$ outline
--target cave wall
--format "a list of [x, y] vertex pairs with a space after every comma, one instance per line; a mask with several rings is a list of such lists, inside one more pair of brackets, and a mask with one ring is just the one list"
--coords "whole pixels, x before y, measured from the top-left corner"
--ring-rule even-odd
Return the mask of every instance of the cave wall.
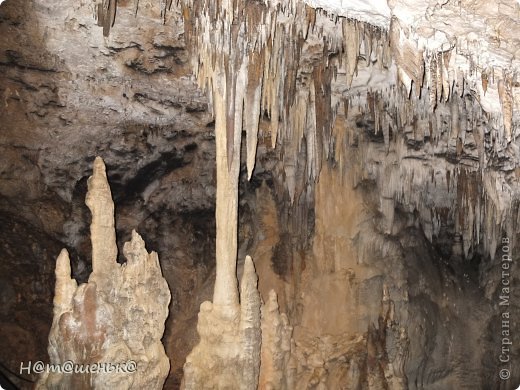
[[[503, 310], [499, 305], [502, 248], [502, 242], [494, 259], [487, 257], [483, 247], [467, 258], [453, 234], [429, 237], [425, 232], [421, 213], [408, 211], [406, 203], [395, 208], [390, 231], [384, 205], [380, 198], [386, 188], [358, 173], [376, 161], [380, 164], [388, 154], [383, 140], [354, 117], [348, 121], [339, 116], [334, 130], [338, 135], [338, 142], [345, 141], [352, 130], [357, 134], [356, 141], [337, 151], [336, 160], [342, 163], [325, 164], [316, 187], [314, 236], [311, 244], [305, 251], [298, 251], [285, 236], [271, 237], [279, 228], [274, 211], [267, 212], [274, 196], [274, 185], [270, 190], [265, 181], [255, 192], [258, 214], [250, 219], [259, 238], [250, 248], [259, 270], [259, 289], [265, 302], [269, 302], [269, 289], [274, 288], [279, 293], [280, 311], [287, 313], [292, 335], [289, 363], [279, 365], [285, 368], [283, 378], [292, 380], [277, 388], [408, 388], [415, 389], [476, 388], [514, 388], [515, 377], [508, 383], [497, 377], [501, 364], [498, 359], [501, 343], [501, 314]], [[291, 266], [282, 275], [276, 274], [277, 262], [288, 262], [287, 257], [277, 257], [279, 244], [287, 245], [293, 253]], [[264, 271], [266, 255], [266, 247], [271, 249], [271, 269]], [[447, 218], [444, 228], [453, 231], [456, 222]], [[515, 318], [518, 314], [518, 306], [512, 305], [508, 311]], [[360, 155], [363, 148], [370, 148], [373, 153]], [[510, 335], [516, 332], [517, 326], [510, 323]], [[511, 283], [518, 283], [513, 270]], [[411, 147], [408, 152], [413, 155], [418, 151]]]
[[[207, 100], [188, 77], [187, 56], [184, 45], [182, 19], [169, 12], [166, 25], [161, 22], [159, 5], [142, 2], [137, 20], [150, 25], [152, 29], [135, 26], [116, 31], [106, 41], [93, 16], [93, 5], [86, 1], [78, 3], [44, 2], [3, 3], [0, 9], [2, 89], [3, 102], [0, 108], [1, 170], [2, 259], [2, 296], [6, 297], [1, 324], [4, 337], [1, 363], [15, 373], [22, 361], [48, 361], [46, 346], [52, 320], [52, 302], [55, 260], [62, 247], [69, 249], [73, 276], [80, 282], [85, 282], [91, 270], [89, 231], [90, 214], [84, 202], [93, 159], [97, 154], [105, 160], [116, 208], [116, 232], [119, 244], [130, 240], [132, 228], [138, 230], [147, 243], [148, 249], [161, 253], [161, 266], [173, 293], [164, 344], [173, 370], [167, 386], [178, 386], [182, 377], [182, 365], [196, 338], [194, 330], [198, 305], [210, 294], [213, 282], [215, 225], [214, 218], [215, 181], [214, 171], [215, 149], [212, 118], [207, 109]], [[134, 21], [134, 8], [121, 2], [117, 17]], [[32, 386], [29, 382], [18, 380], [18, 386]], [[35, 381], [36, 375], [25, 378]]]

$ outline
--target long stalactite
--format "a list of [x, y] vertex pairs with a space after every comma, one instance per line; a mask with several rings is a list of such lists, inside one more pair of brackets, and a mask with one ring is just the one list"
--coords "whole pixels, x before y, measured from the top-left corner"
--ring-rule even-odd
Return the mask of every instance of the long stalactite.
[[[395, 17], [390, 20], [387, 29], [314, 9], [298, 1], [273, 1], [219, 2], [186, 0], [177, 2], [184, 18], [186, 41], [191, 53], [193, 71], [200, 87], [207, 92], [215, 117], [217, 145], [217, 165], [227, 164], [229, 175], [221, 176], [221, 183], [227, 190], [218, 190], [217, 213], [225, 219], [229, 234], [219, 230], [217, 257], [225, 256], [217, 263], [233, 264], [237, 251], [234, 237], [235, 203], [227, 198], [224, 213], [221, 209], [227, 192], [236, 187], [239, 164], [241, 131], [246, 133], [246, 163], [249, 178], [253, 175], [258, 137], [268, 138], [283, 162], [287, 195], [291, 202], [297, 204], [299, 199], [308, 198], [319, 175], [323, 161], [331, 161], [335, 142], [331, 130], [339, 109], [367, 117], [373, 122], [376, 135], [381, 129], [388, 149], [390, 129], [394, 132], [410, 127], [427, 126], [428, 142], [438, 142], [447, 132], [459, 149], [459, 159], [467, 132], [478, 133], [478, 164], [469, 166], [483, 177], [495, 176], [495, 161], [518, 152], [511, 143], [519, 134], [515, 98], [518, 94], [518, 75], [503, 67], [479, 67], [470, 53], [470, 42], [443, 44], [433, 49], [416, 40], [408, 27]], [[518, 199], [504, 203], [483, 185], [483, 195], [470, 206], [477, 210], [463, 229], [466, 254], [478, 246], [482, 238], [487, 252], [493, 257], [501, 229], [512, 229], [505, 221], [505, 215], [513, 211]], [[386, 87], [359, 93], [351, 84], [361, 68], [376, 67], [396, 76]], [[495, 89], [500, 109], [496, 112], [487, 112], [482, 108], [491, 90]], [[104, 12], [101, 20], [111, 20], [111, 2], [105, 1], [98, 6]], [[348, 86], [341, 99], [331, 97], [330, 90], [344, 85]], [[268, 115], [269, 126], [258, 131], [263, 115]], [[222, 277], [227, 287], [233, 284], [231, 274]], [[402, 200], [397, 189], [392, 195], [395, 204]], [[429, 239], [436, 234], [436, 229], [427, 228]], [[432, 216], [427, 223], [434, 226], [437, 216]], [[457, 182], [459, 167], [450, 178]], [[508, 179], [501, 177], [502, 185], [510, 186]], [[423, 201], [419, 199], [415, 203], [419, 209]], [[218, 283], [216, 290], [222, 291], [223, 287]], [[305, 154], [303, 165], [300, 154]]]
[[[339, 111], [345, 123], [358, 123], [383, 143], [386, 155], [380, 164], [348, 167], [353, 186], [366, 181], [374, 181], [381, 190], [379, 206], [384, 219], [384, 234], [392, 234], [397, 206], [418, 217], [425, 237], [432, 242], [450, 221], [454, 221], [453, 252], [468, 258], [481, 247], [493, 259], [499, 240], [504, 231], [514, 239], [520, 220], [506, 218], [511, 214], [519, 215], [518, 181], [510, 178], [516, 166], [501, 172], [497, 168], [504, 156], [520, 154], [513, 142], [520, 132], [514, 98], [518, 76], [498, 67], [491, 70], [480, 68], [455, 45], [430, 48], [419, 45], [406, 25], [394, 17], [386, 29], [314, 9], [299, 1], [234, 1], [186, 0], [179, 2], [184, 20], [186, 43], [191, 52], [192, 69], [200, 88], [207, 93], [215, 121], [217, 185], [216, 206], [216, 276], [213, 301], [201, 304], [198, 327], [200, 341], [186, 360], [184, 388], [195, 389], [210, 381], [215, 387], [256, 388], [260, 375], [260, 304], [252, 259], [248, 257], [240, 290], [237, 280], [238, 191], [243, 131], [246, 139], [245, 162], [248, 178], [253, 177], [259, 137], [266, 138], [282, 164], [283, 184], [281, 198], [287, 199], [299, 226], [304, 226], [315, 185], [325, 164], [347, 171], [343, 163], [356, 137], [350, 129], [334, 127]], [[369, 73], [375, 67], [389, 76], [383, 87], [362, 89], [355, 85], [361, 71]], [[425, 155], [442, 158], [446, 175], [439, 175], [435, 167], [409, 162], [407, 151], [424, 146], [413, 158], [421, 161]], [[496, 90], [501, 112], [485, 112], [484, 98], [492, 89]], [[358, 151], [361, 161], [370, 161], [370, 154], [376, 152], [371, 145], [360, 145]], [[431, 199], [429, 188], [439, 188], [443, 198]], [[218, 369], [219, 376], [210, 378], [205, 370], [208, 366]], [[438, 144], [447, 145], [447, 151], [441, 150]]]

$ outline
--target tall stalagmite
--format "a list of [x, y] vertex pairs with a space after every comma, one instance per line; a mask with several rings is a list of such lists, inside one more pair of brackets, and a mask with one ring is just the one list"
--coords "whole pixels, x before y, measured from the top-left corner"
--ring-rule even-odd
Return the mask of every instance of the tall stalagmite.
[[161, 342], [170, 299], [170, 291], [162, 274], [157, 254], [147, 252], [142, 238], [133, 230], [131, 242], [125, 243], [123, 251], [128, 262], [118, 264], [114, 222], [114, 207], [103, 161], [98, 156], [94, 163], [94, 172], [88, 183], [88, 192], [86, 202], [92, 213], [91, 233], [93, 270], [88, 282], [79, 286], [71, 276], [70, 260], [67, 250], [63, 249], [56, 262], [56, 286], [54, 302], [54, 317], [49, 339], [48, 349], [51, 365], [61, 365], [64, 370], [70, 369], [66, 362], [74, 362], [72, 369], [81, 372], [73, 374], [54, 372], [45, 372], [36, 386], [40, 389], [84, 389], [88, 388], [107, 389], [161, 389], [169, 370], [169, 361]]
[[228, 317], [229, 313], [222, 312], [222, 308], [207, 301], [202, 303], [199, 314], [197, 328], [201, 340], [187, 358], [184, 368], [183, 388], [192, 390], [205, 389], [237, 389], [248, 390], [257, 388], [259, 375], [261, 335], [260, 326], [260, 310], [261, 302], [259, 293], [257, 289], [257, 278], [252, 260], [248, 255], [245, 261], [243, 274], [240, 285], [240, 295], [241, 299], [240, 312], [232, 318]]

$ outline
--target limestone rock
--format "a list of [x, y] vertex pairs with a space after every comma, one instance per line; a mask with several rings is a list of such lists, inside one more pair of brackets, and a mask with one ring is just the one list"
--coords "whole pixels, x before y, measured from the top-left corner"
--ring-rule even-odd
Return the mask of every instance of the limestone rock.
[[208, 389], [237, 389], [245, 390], [257, 388], [260, 363], [261, 330], [260, 323], [260, 296], [257, 289], [257, 278], [251, 258], [246, 256], [244, 271], [241, 281], [240, 306], [231, 311], [228, 306], [221, 306], [207, 301], [201, 304], [198, 320], [197, 329], [200, 339], [199, 343], [188, 356], [184, 368], [183, 389], [191, 390]]
[[94, 162], [93, 174], [88, 180], [88, 190], [85, 201], [91, 212], [92, 220], [90, 227], [90, 231], [92, 247], [92, 266], [93, 272], [88, 281], [93, 281], [98, 280], [98, 283], [110, 282], [113, 280], [102, 275], [110, 274], [113, 269], [117, 267], [117, 248], [115, 231], [114, 206], [109, 185], [107, 179], [105, 166], [101, 158], [96, 158]]
[[285, 313], [280, 313], [275, 291], [271, 289], [268, 300], [262, 307], [262, 340], [261, 361], [259, 387], [261, 389], [272, 390], [293, 389], [295, 385], [294, 382], [294, 374], [291, 370], [290, 364], [291, 354], [292, 328]]
[[89, 180], [87, 203], [93, 214], [91, 227], [94, 267], [94, 271], [88, 283], [78, 286], [71, 276], [70, 260], [66, 249], [61, 252], [56, 265], [56, 286], [54, 302], [54, 317], [49, 339], [50, 364], [66, 366], [66, 362], [73, 362], [73, 374], [53, 372], [44, 373], [36, 386], [41, 389], [85, 389], [89, 388], [106, 389], [161, 389], [171, 366], [161, 341], [170, 300], [169, 288], [162, 274], [157, 253], [147, 253], [143, 239], [133, 230], [131, 241], [124, 244], [124, 252], [127, 262], [118, 265], [114, 225], [114, 206], [111, 198], [103, 161], [99, 157], [95, 159], [93, 176]]

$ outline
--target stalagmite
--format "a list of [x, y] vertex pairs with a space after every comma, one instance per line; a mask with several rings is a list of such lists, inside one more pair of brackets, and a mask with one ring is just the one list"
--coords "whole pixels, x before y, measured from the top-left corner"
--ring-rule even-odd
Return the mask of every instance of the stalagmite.
[[117, 267], [117, 248], [115, 231], [114, 210], [114, 206], [109, 185], [107, 179], [105, 166], [101, 158], [96, 158], [94, 162], [93, 174], [88, 181], [88, 190], [85, 202], [91, 211], [92, 221], [90, 228], [92, 247], [92, 267], [93, 271], [92, 278], [97, 278], [99, 274]]
[[181, 388], [189, 390], [206, 389], [241, 389], [245, 390], [257, 388], [260, 363], [261, 330], [260, 325], [260, 308], [261, 302], [259, 293], [257, 289], [257, 277], [251, 257], [247, 256], [245, 260], [244, 270], [240, 285], [240, 312], [232, 318], [218, 306], [206, 301], [201, 304], [198, 320], [197, 329], [200, 339], [198, 344], [187, 357], [184, 367], [184, 376]]
[[54, 306], [53, 314], [55, 318], [60, 318], [61, 314], [72, 309], [72, 299], [77, 287], [77, 283], [71, 276], [70, 258], [67, 250], [63, 249], [57, 259], [55, 273], [56, 277], [55, 294], [53, 302]]
[[114, 209], [103, 161], [99, 157], [95, 159], [93, 176], [89, 180], [87, 203], [92, 211], [91, 233], [93, 264], [94, 271], [88, 283], [78, 286], [71, 276], [70, 258], [65, 248], [59, 255], [56, 265], [56, 285], [54, 303], [54, 318], [49, 337], [49, 349], [50, 363], [66, 371], [50, 370], [42, 375], [36, 387], [42, 389], [102, 388], [107, 389], [123, 388], [128, 389], [161, 389], [169, 370], [169, 361], [161, 342], [170, 299], [170, 291], [162, 274], [157, 253], [147, 253], [143, 239], [133, 230], [132, 240], [124, 245], [124, 252], [127, 262], [121, 265], [116, 262], [117, 250], [115, 246]]
[[242, 349], [244, 356], [245, 365], [244, 370], [244, 382], [248, 385], [243, 388], [256, 388], [258, 384], [260, 365], [260, 347], [262, 342], [261, 329], [261, 319], [259, 313], [261, 305], [261, 300], [259, 292], [257, 288], [258, 280], [252, 260], [250, 256], [246, 256], [240, 289], [241, 307], [241, 311], [240, 332], [243, 338], [243, 342]]
[[285, 314], [279, 312], [279, 307], [275, 290], [270, 290], [268, 300], [262, 307], [262, 338], [261, 361], [259, 387], [261, 389], [275, 389], [280, 390], [285, 389], [289, 390], [294, 388], [294, 373], [291, 372], [290, 361], [292, 329]]

